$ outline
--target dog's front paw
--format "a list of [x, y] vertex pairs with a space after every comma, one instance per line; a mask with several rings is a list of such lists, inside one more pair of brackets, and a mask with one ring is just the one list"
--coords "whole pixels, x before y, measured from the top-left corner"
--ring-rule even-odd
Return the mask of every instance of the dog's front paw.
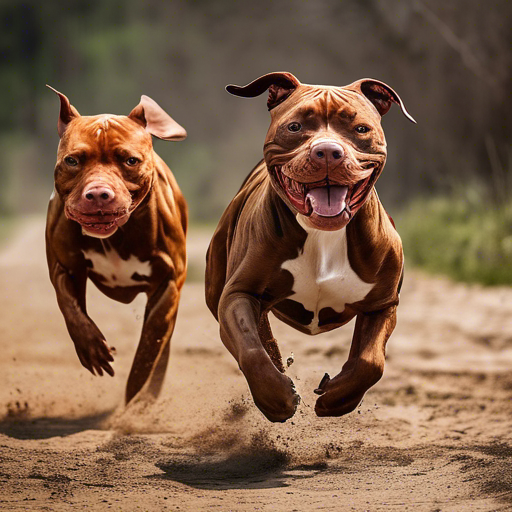
[[331, 416], [338, 417], [352, 412], [360, 403], [367, 389], [366, 386], [359, 386], [357, 382], [354, 382], [353, 376], [353, 372], [345, 370], [331, 380], [327, 372], [322, 379], [318, 387], [313, 391], [317, 394], [321, 395], [317, 400], [315, 406], [315, 413], [321, 417]]
[[85, 330], [82, 332], [79, 340], [74, 340], [76, 352], [82, 365], [94, 375], [102, 376], [104, 371], [111, 376], [114, 376], [114, 371], [110, 363], [114, 361], [113, 354], [113, 349], [108, 346], [101, 333], [97, 328], [90, 330]]
[[284, 422], [295, 414], [297, 408], [300, 402], [300, 396], [296, 391], [293, 381], [277, 369], [264, 351], [257, 351], [245, 357], [245, 366], [242, 370], [248, 382], [255, 404], [266, 417], [273, 422]]
[[332, 392], [327, 392], [318, 398], [315, 405], [315, 413], [320, 417], [339, 417], [354, 411], [361, 401], [364, 395], [364, 391], [362, 394], [354, 396], [340, 396], [339, 394]]
[[278, 388], [271, 390], [270, 395], [261, 394], [257, 397], [253, 392], [253, 397], [256, 405], [265, 416], [269, 420], [273, 422], [284, 422], [290, 418], [295, 414], [297, 408], [300, 403], [301, 397], [296, 391], [294, 383], [288, 377], [284, 376], [287, 381]]

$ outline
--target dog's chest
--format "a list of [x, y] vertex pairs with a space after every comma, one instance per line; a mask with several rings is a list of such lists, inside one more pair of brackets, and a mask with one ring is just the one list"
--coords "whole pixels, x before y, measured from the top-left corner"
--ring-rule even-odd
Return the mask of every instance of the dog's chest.
[[134, 255], [130, 255], [128, 259], [122, 259], [118, 253], [113, 249], [105, 248], [105, 252], [101, 253], [91, 249], [82, 251], [85, 257], [93, 266], [89, 269], [95, 274], [100, 276], [101, 284], [112, 288], [117, 287], [126, 287], [139, 286], [145, 283], [151, 275], [152, 271], [151, 265], [149, 261], [141, 261]]
[[320, 311], [325, 308], [330, 308], [338, 313], [342, 313], [347, 305], [363, 300], [373, 287], [373, 283], [367, 283], [361, 280], [351, 267], [348, 258], [346, 228], [332, 232], [316, 230], [303, 225], [308, 234], [302, 251], [297, 258], [285, 261], [281, 267], [290, 272], [294, 278], [292, 293], [289, 299], [300, 303], [308, 311], [313, 313], [313, 319], [307, 327], [311, 334], [315, 334], [321, 331], [318, 324]]

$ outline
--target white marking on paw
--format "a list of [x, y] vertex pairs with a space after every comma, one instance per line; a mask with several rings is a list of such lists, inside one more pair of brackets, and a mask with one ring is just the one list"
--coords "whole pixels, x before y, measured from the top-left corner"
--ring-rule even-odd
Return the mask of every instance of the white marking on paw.
[[82, 251], [86, 259], [92, 262], [94, 273], [101, 275], [104, 279], [102, 283], [109, 287], [126, 287], [140, 285], [144, 282], [132, 279], [132, 277], [135, 273], [141, 276], [151, 276], [152, 270], [151, 265], [149, 261], [140, 261], [136, 256], [132, 255], [127, 260], [123, 260], [115, 250], [105, 248], [105, 254], [99, 253], [93, 250], [84, 250]]
[[293, 293], [289, 298], [302, 304], [305, 309], [314, 313], [314, 317], [308, 328], [313, 335], [322, 332], [318, 325], [318, 314], [324, 308], [329, 307], [340, 313], [344, 311], [346, 304], [351, 304], [363, 300], [373, 287], [374, 283], [365, 283], [351, 268], [348, 257], [346, 228], [336, 231], [323, 231], [308, 227], [298, 214], [296, 219], [307, 233], [307, 237], [303, 250], [297, 258], [285, 261], [281, 267], [291, 273], [294, 279]]

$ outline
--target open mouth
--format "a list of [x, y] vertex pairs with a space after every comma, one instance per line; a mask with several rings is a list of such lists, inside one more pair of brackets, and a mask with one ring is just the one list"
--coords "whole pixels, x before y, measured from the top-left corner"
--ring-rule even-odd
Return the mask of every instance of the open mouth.
[[104, 212], [100, 211], [95, 214], [89, 214], [83, 213], [69, 207], [66, 207], [65, 212], [68, 219], [78, 222], [81, 225], [83, 234], [99, 237], [106, 237], [111, 235], [116, 231], [118, 227], [126, 223], [130, 213], [126, 211], [112, 212]]
[[313, 215], [325, 218], [335, 218], [345, 213], [350, 218], [355, 211], [364, 203], [373, 180], [374, 173], [353, 185], [339, 183], [326, 179], [320, 182], [308, 183], [300, 183], [283, 174], [281, 166], [274, 166], [272, 170], [272, 175], [279, 186], [285, 193], [292, 206], [301, 214], [309, 217]]

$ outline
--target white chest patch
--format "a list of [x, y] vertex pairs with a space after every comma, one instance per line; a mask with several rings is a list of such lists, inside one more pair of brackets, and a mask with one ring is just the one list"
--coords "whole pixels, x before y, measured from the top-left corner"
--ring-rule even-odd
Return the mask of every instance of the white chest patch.
[[345, 305], [363, 300], [375, 284], [363, 282], [351, 267], [348, 258], [346, 228], [338, 231], [323, 231], [311, 228], [304, 224], [298, 214], [297, 219], [299, 223], [306, 231], [308, 235], [303, 250], [297, 258], [285, 261], [281, 267], [290, 272], [294, 278], [291, 299], [300, 303], [308, 310], [314, 312], [314, 318], [308, 327], [312, 334], [320, 332], [318, 324], [318, 314], [324, 308], [329, 307], [340, 313], [344, 311]]
[[151, 266], [149, 261], [140, 261], [136, 256], [131, 255], [128, 260], [123, 260], [116, 251], [105, 248], [105, 255], [92, 250], [82, 251], [86, 259], [92, 262], [94, 273], [101, 275], [104, 279], [102, 283], [109, 287], [127, 287], [144, 284], [142, 282], [132, 278], [135, 273], [141, 276], [150, 276], [152, 271]]

